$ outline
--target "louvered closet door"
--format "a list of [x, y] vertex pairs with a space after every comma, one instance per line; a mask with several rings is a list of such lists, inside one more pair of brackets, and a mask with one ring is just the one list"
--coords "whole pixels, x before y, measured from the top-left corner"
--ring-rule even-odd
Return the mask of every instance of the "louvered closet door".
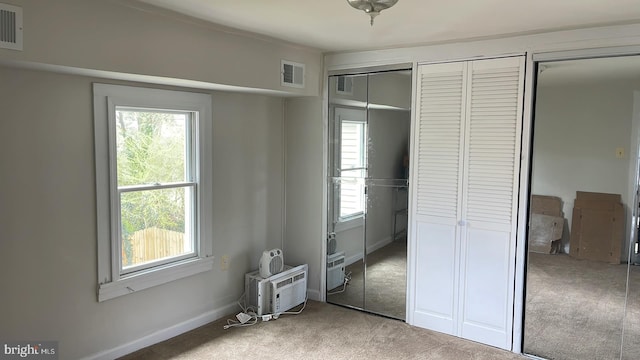
[[516, 222], [517, 214], [517, 201], [520, 160], [521, 121], [524, 75], [524, 57], [508, 58], [469, 62], [465, 162], [463, 194], [461, 260], [461, 299], [459, 308], [461, 316], [461, 337], [507, 349], [511, 348], [512, 334]]
[[420, 66], [418, 72], [418, 103], [413, 166], [417, 168], [413, 175], [412, 241], [415, 247], [414, 301], [411, 306], [412, 324], [507, 349], [511, 349], [513, 314], [515, 244], [522, 106], [524, 57], [507, 58]]
[[416, 259], [415, 298], [412, 324], [450, 334], [456, 334], [459, 268], [458, 225], [462, 203], [460, 195], [462, 185], [461, 176], [463, 168], [463, 120], [465, 116], [466, 63], [452, 63], [422, 66], [418, 70], [418, 99], [416, 138], [416, 158], [414, 163], [416, 167], [415, 200], [413, 204], [413, 231]]

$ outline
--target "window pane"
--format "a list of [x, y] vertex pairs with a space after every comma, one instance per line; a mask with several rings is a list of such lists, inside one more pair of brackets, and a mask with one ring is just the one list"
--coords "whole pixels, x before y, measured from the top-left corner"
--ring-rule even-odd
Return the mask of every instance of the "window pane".
[[340, 190], [340, 207], [339, 216], [341, 219], [362, 214], [364, 211], [364, 188], [363, 179], [366, 175], [365, 166], [365, 123], [358, 121], [342, 121], [341, 126], [340, 159], [341, 175]]
[[119, 186], [161, 183], [178, 182], [189, 180], [186, 173], [187, 155], [188, 114], [182, 113], [146, 112], [119, 108], [116, 112], [117, 177]]
[[192, 212], [192, 187], [180, 187], [176, 188], [134, 191], [121, 193], [120, 197], [122, 240], [122, 269], [164, 259], [194, 253], [193, 217]]
[[340, 181], [340, 218], [344, 218], [361, 214], [364, 212], [364, 170], [343, 171]]
[[341, 169], [345, 169], [363, 167], [364, 165], [364, 123], [360, 122], [353, 122], [343, 121], [341, 124]]

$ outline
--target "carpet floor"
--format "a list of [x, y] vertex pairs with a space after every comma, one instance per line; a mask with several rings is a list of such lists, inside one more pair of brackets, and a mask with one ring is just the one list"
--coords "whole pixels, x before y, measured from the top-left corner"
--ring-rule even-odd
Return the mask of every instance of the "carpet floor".
[[[247, 327], [223, 329], [229, 316], [194, 330], [123, 357], [124, 360], [169, 359], [314, 359], [457, 359], [486, 360], [528, 359], [523, 356], [451, 336], [411, 326], [403, 322], [320, 302], [310, 301], [300, 315], [282, 315], [279, 319]], [[613, 265], [574, 259], [562, 254], [554, 255], [530, 254], [528, 274], [524, 343], [524, 352], [549, 359], [595, 359], [640, 359], [640, 266], [632, 266], [630, 270], [630, 286], [626, 312], [624, 308], [627, 271], [625, 265]], [[623, 323], [625, 340], [621, 343]]]
[[395, 241], [367, 255], [366, 280], [364, 274], [364, 268], [361, 261], [357, 262], [346, 267], [345, 273], [351, 273], [351, 280], [344, 291], [336, 294], [328, 294], [327, 302], [335, 304], [352, 306], [370, 312], [404, 320], [406, 316], [406, 289], [407, 247], [406, 242], [404, 238]]
[[[630, 269], [630, 285], [629, 299], [626, 312], [625, 341], [622, 345], [623, 324], [625, 317], [625, 308], [627, 273], [627, 264], [614, 265], [592, 261], [575, 259], [565, 254], [550, 255], [531, 253], [529, 259], [524, 334], [524, 352], [548, 359], [595, 359], [599, 360], [616, 359], [640, 359], [640, 267], [634, 265]], [[621, 344], [623, 350], [621, 358]]]
[[467, 360], [522, 360], [527, 358], [510, 352], [443, 334], [411, 326], [403, 322], [320, 302], [309, 301], [305, 310], [299, 315], [282, 316], [278, 319], [246, 327], [222, 330], [226, 320], [217, 321], [121, 358], [126, 360], [167, 359], [272, 359], [276, 360], [291, 359], [381, 359]]

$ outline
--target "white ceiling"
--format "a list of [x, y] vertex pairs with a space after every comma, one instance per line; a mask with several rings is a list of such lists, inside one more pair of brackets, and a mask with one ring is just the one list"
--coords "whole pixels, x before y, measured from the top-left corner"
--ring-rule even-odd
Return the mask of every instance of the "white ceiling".
[[395, 47], [485, 37], [495, 37], [507, 35], [625, 23], [640, 22], [640, 0], [399, 0], [395, 6], [382, 12], [376, 19], [374, 26], [370, 26], [368, 15], [349, 6], [346, 0], [184, 0], [139, 0], [144, 2], [202, 19], [217, 24], [257, 33], [330, 52]]

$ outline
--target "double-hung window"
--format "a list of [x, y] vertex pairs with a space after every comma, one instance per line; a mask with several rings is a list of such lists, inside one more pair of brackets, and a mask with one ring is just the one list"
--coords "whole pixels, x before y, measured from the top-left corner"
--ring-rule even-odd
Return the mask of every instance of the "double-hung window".
[[335, 108], [336, 124], [336, 128], [339, 132], [336, 153], [339, 173], [341, 177], [338, 198], [338, 222], [343, 222], [360, 217], [365, 213], [365, 205], [364, 182], [366, 175], [367, 136], [366, 117], [364, 110], [351, 109], [345, 108]]
[[211, 216], [211, 95], [183, 92], [100, 84], [94, 84], [94, 106], [98, 231], [98, 299], [101, 301], [212, 269]]

